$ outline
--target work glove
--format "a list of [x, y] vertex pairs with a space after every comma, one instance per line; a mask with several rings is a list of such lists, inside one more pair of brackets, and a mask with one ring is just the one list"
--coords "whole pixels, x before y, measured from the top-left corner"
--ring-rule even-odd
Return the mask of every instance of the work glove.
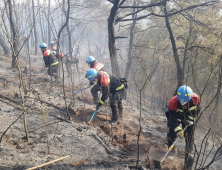
[[176, 132], [176, 136], [179, 137], [183, 138], [181, 137], [183, 137], [182, 130], [178, 130], [180, 131]]
[[101, 104], [99, 102], [96, 107], [96, 111], [97, 109], [98, 111], [101, 106]]
[[91, 84], [89, 83], [86, 88], [90, 88], [91, 86]]
[[88, 88], [89, 88], [93, 85], [95, 84], [92, 82], [90, 82], [87, 87]]
[[186, 120], [186, 122], [188, 126], [192, 126], [193, 125], [193, 121], [189, 120]]

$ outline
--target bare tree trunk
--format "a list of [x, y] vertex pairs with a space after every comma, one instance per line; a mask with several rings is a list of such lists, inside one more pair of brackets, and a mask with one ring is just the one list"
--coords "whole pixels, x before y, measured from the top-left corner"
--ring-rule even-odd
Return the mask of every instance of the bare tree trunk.
[[[66, 25], [66, 28], [67, 28], [67, 33], [68, 33], [68, 47], [69, 47], [69, 55], [68, 55], [71, 60], [71, 57], [72, 57], [72, 43], [71, 40], [72, 40], [72, 36], [71, 36], [72, 35], [68, 24]], [[78, 49], [77, 49], [78, 50]], [[78, 52], [78, 51], [77, 52]]]
[[191, 32], [192, 34], [191, 22], [190, 25], [189, 34], [185, 44], [184, 54], [183, 59], [182, 74], [181, 78], [182, 76], [182, 80], [184, 80], [185, 76], [185, 69], [187, 57], [187, 48], [190, 40]]
[[90, 41], [91, 40], [87, 39], [88, 49], [88, 54], [91, 55], [92, 55], [92, 51], [90, 47]]
[[[26, 121], [26, 111], [24, 97], [24, 91], [23, 89], [24, 85], [21, 71], [18, 60], [18, 56], [21, 49], [18, 48], [18, 41], [19, 43], [18, 34], [18, 28], [16, 26], [15, 21], [14, 23], [13, 13], [11, 0], [8, 0], [7, 3], [5, 1], [5, 6], [9, 5], [8, 6], [9, 14], [9, 21], [10, 27], [12, 31], [12, 37], [7, 37], [9, 42], [10, 42], [12, 53], [12, 67], [14, 68], [16, 67], [19, 73], [19, 88], [20, 94], [22, 101], [23, 118], [25, 131], [26, 135], [26, 139], [28, 140], [27, 122]], [[18, 120], [17, 118], [16, 120]], [[4, 20], [3, 21], [4, 23]]]
[[8, 47], [3, 35], [2, 34], [0, 31], [0, 45], [3, 49], [4, 53], [5, 56], [9, 56], [10, 54], [10, 52], [9, 47]]
[[[66, 20], [64, 24], [62, 26], [58, 32], [57, 39], [58, 40], [60, 40], [60, 37], [63, 30], [68, 24], [69, 23], [70, 7], [70, 0], [67, 0], [67, 12], [65, 9], [65, 0], [63, 0], [63, 9], [66, 16]], [[70, 120], [71, 118], [69, 112], [67, 102], [65, 97], [64, 99], [66, 107], [67, 115], [69, 118]], [[63, 77], [63, 92], [64, 96], [66, 96], [64, 86], [64, 73], [63, 62], [61, 59], [62, 63]], [[60, 48], [60, 41], [58, 41], [57, 46], [57, 53], [59, 52]]]
[[50, 8], [51, 0], [48, 0], [48, 18], [47, 16], [48, 20], [48, 44], [50, 44], [51, 38], [51, 32], [50, 19]]
[[[13, 0], [13, 9], [15, 10], [13, 10], [15, 21], [15, 23], [17, 27], [18, 32], [16, 33], [19, 33], [20, 28], [18, 27], [22, 25], [19, 25], [18, 13], [17, 15], [17, 13], [15, 0]], [[21, 42], [19, 40], [17, 45], [18, 45], [17, 49], [18, 48], [21, 46]], [[21, 36], [21, 35], [17, 35], [17, 37], [22, 37]], [[22, 38], [20, 38], [20, 39], [21, 39]]]
[[160, 64], [159, 59], [155, 64], [154, 68], [152, 70], [150, 75], [148, 79], [148, 81], [152, 81], [151, 80], [153, 76], [156, 71], [159, 64], [159, 62]]
[[[69, 50], [68, 48], [69, 53], [66, 59], [66, 60], [70, 60], [71, 63], [71, 61], [72, 55], [72, 36], [69, 25], [69, 22], [66, 26], [68, 37], [68, 46]], [[65, 8], [63, 8], [63, 11], [65, 15], [66, 13]], [[67, 70], [68, 72], [68, 74], [70, 74], [70, 70], [69, 72], [68, 70], [69, 68], [66, 67]], [[77, 54], [78, 52], [78, 48], [76, 52]], [[70, 62], [70, 66], [71, 64]]]
[[16, 66], [15, 59], [18, 49], [18, 35], [17, 37], [18, 32], [14, 21], [13, 14], [12, 5], [11, 0], [8, 0], [9, 17], [10, 27], [12, 31], [12, 43], [13, 41], [12, 48], [12, 68], [16, 68], [14, 67]]
[[222, 61], [222, 53], [220, 56], [220, 62], [218, 79], [217, 82], [218, 80], [218, 88], [216, 98], [216, 102], [215, 100], [216, 103], [216, 107], [217, 105], [218, 104], [221, 97], [221, 90], [222, 76], [222, 64], [221, 66], [222, 62], [221, 59]]
[[165, 18], [166, 27], [167, 27], [170, 37], [172, 48], [174, 56], [174, 58], [177, 70], [177, 80], [178, 78], [177, 88], [181, 86], [183, 84], [182, 71], [179, 58], [177, 50], [176, 44], [172, 30], [170, 25], [168, 14], [166, 7], [166, 3], [167, 4], [166, 2], [163, 6], [164, 6], [164, 12], [166, 17]]
[[[61, 49], [65, 50], [65, 46], [66, 47], [64, 42], [67, 42], [65, 41], [66, 39], [66, 32], [65, 31], [67, 30], [64, 30], [64, 32], [63, 30], [61, 34], [63, 35], [59, 37], [63, 37], [61, 38], [60, 39], [60, 45]], [[63, 21], [63, 20], [62, 19], [62, 21]], [[61, 23], [62, 23], [62, 22], [61, 21]]]
[[[133, 24], [131, 26], [130, 31], [130, 35], [129, 46], [128, 53], [127, 58], [128, 56], [128, 61], [126, 67], [125, 74], [124, 78], [125, 77], [127, 80], [129, 76], [129, 71], [131, 66], [132, 60], [132, 48], [134, 35], [133, 34], [135, 28], [136, 22], [136, 20], [133, 20]], [[132, 18], [134, 18], [137, 16], [134, 14], [132, 16]], [[135, 11], [135, 8], [133, 8], [133, 14]], [[135, 7], [136, 3], [134, 0], [134, 5]]]
[[[35, 44], [35, 55], [37, 55], [38, 43], [37, 34], [36, 30], [36, 26], [34, 25], [34, 36], [35, 42], [34, 40]], [[36, 24], [35, 23], [35, 11], [34, 0], [32, 0], [32, 4], [33, 16], [33, 24]]]
[[[31, 9], [30, 2], [29, 0], [27, 6], [25, 6], [25, 10], [27, 11], [28, 15], [29, 15], [28, 20], [31, 24], [32, 21], [32, 17], [31, 12], [32, 14], [30, 7]], [[30, 43], [30, 46], [28, 46], [32, 48], [33, 47], [35, 42], [34, 41], [34, 35], [33, 30], [30, 36], [30, 38], [28, 42]], [[32, 51], [31, 52], [32, 54]]]
[[111, 9], [110, 14], [108, 20], [108, 44], [110, 56], [112, 71], [112, 73], [118, 77], [122, 76], [120, 75], [120, 71], [117, 60], [117, 56], [115, 43], [114, 26], [113, 27], [115, 17], [116, 15], [119, 3], [120, 0], [117, 0], [113, 1], [113, 7]]
[[16, 25], [18, 26], [18, 20], [17, 15], [18, 17], [16, 9], [15, 0], [13, 0], [13, 5], [14, 11], [13, 11], [15, 15], [15, 16]]
[[[44, 42], [47, 42], [45, 41], [44, 30], [44, 26], [42, 22], [40, 21], [39, 24], [40, 22], [41, 34], [43, 43]], [[42, 21], [42, 18], [40, 14], [40, 18]], [[35, 38], [35, 33], [34, 36]]]

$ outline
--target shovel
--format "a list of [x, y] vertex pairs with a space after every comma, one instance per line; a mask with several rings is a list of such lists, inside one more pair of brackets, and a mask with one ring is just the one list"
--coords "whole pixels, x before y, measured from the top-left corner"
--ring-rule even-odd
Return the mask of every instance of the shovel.
[[161, 165], [162, 163], [168, 155], [170, 152], [170, 150], [171, 152], [174, 147], [176, 143], [179, 139], [180, 137], [181, 139], [184, 135], [184, 132], [187, 128], [189, 125], [185, 125], [187, 126], [181, 131], [181, 135], [177, 137], [177, 138], [169, 148], [165, 155], [164, 156], [161, 161], [157, 160], [153, 160], [152, 163], [154, 164], [155, 168], [157, 168], [161, 169]]

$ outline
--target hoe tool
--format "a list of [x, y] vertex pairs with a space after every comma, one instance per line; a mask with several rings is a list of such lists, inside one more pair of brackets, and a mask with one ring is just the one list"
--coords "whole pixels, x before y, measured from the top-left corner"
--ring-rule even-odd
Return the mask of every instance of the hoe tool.
[[170, 152], [170, 150], [171, 152], [174, 147], [176, 143], [179, 139], [180, 137], [181, 139], [184, 135], [184, 132], [187, 128], [189, 125], [185, 125], [187, 126], [179, 133], [181, 133], [180, 136], [178, 136], [174, 142], [169, 148], [168, 150], [164, 156], [161, 161], [157, 160], [153, 160], [152, 163], [155, 167], [156, 168], [161, 169], [161, 166], [162, 162], [163, 162]]
[[73, 96], [82, 91], [88, 88], [86, 87], [84, 87], [84, 88], [72, 94], [71, 96]]
[[41, 70], [36, 73], [36, 75], [37, 75], [44, 71], [46, 67], [42, 68]]
[[91, 122], [96, 114], [96, 112], [99, 110], [96, 110], [93, 114], [89, 121], [88, 122], [89, 126], [91, 123]]

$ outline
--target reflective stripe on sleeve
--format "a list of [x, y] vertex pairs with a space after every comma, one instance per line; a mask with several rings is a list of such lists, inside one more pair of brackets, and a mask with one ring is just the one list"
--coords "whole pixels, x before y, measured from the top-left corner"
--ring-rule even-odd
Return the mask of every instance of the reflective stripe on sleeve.
[[198, 107], [194, 106], [192, 106], [189, 110], [189, 111], [194, 110]]
[[[195, 110], [197, 107], [195, 106], [191, 106], [193, 107], [189, 108], [189, 111]], [[182, 114], [183, 110], [179, 109], [177, 109], [176, 113], [177, 112], [181, 112]]]
[[124, 87], [123, 83], [122, 85], [116, 88], [116, 91], [120, 90], [124, 88]]
[[58, 61], [57, 61], [53, 63], [52, 62], [51, 66], [57, 65], [58, 63]]
[[177, 132], [181, 130], [182, 128], [179, 126], [175, 128], [174, 131]]
[[178, 108], [176, 112], [183, 112], [183, 110], [179, 109]]
[[100, 70], [104, 65], [102, 63], [101, 66], [100, 64], [96, 70], [99, 71], [100, 71]]
[[189, 119], [193, 121], [194, 119], [194, 117], [192, 116], [188, 116]]
[[105, 102], [103, 100], [100, 100], [99, 102], [102, 106]]

